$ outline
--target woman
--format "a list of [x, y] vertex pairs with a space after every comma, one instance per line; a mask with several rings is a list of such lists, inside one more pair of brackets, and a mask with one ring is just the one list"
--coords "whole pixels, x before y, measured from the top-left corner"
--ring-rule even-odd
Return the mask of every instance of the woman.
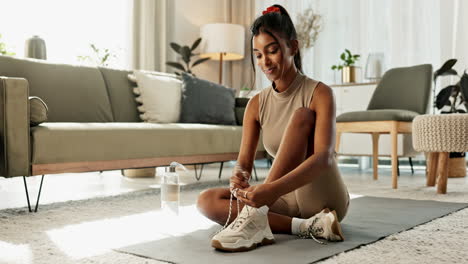
[[[296, 31], [287, 11], [281, 5], [274, 5], [263, 11], [263, 15], [256, 19], [251, 28], [252, 36], [251, 47], [258, 66], [272, 82], [272, 86], [253, 97], [247, 105], [243, 123], [242, 141], [236, 167], [230, 181], [230, 188], [217, 188], [206, 190], [200, 194], [197, 204], [199, 210], [210, 219], [222, 225], [231, 224], [212, 238], [212, 246], [218, 249], [229, 251], [243, 251], [251, 249], [260, 244], [269, 244], [274, 242], [272, 232], [295, 234], [303, 238], [322, 238], [333, 241], [340, 241], [344, 239], [339, 223], [345, 216], [349, 202], [349, 196], [338, 169], [334, 150], [335, 140], [335, 106], [333, 92], [328, 86], [303, 75]], [[263, 142], [267, 152], [275, 158], [269, 173], [263, 184], [249, 186], [249, 181], [259, 137], [262, 129]], [[232, 193], [242, 209], [238, 215]], [[251, 56], [253, 69], [255, 73], [254, 60]]]

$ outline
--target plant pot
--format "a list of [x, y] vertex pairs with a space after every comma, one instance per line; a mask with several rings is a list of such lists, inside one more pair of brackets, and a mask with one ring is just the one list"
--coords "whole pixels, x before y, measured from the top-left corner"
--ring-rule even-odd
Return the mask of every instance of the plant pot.
[[357, 68], [356, 66], [346, 66], [342, 68], [342, 83], [355, 83], [357, 80], [356, 76]]
[[156, 168], [152, 167], [154, 168], [146, 168], [128, 169], [124, 169], [122, 172], [124, 177], [125, 176], [131, 178], [136, 178], [151, 177], [155, 177], [156, 172]]
[[466, 171], [467, 167], [466, 166], [466, 162], [465, 157], [455, 157], [453, 158], [449, 158], [448, 171], [448, 177], [452, 178], [459, 177], [465, 177], [466, 175]]

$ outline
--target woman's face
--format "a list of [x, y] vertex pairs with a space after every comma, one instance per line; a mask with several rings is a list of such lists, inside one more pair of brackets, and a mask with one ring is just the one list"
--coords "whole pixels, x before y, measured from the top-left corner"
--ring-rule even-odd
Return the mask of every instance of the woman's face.
[[272, 81], [278, 80], [282, 77], [281, 75], [287, 72], [294, 64], [294, 55], [295, 53], [290, 46], [286, 44], [286, 40], [280, 37], [274, 33], [279, 42], [278, 42], [271, 36], [267, 33], [261, 32], [259, 35], [253, 37], [253, 52], [258, 66], [265, 74], [268, 79]]

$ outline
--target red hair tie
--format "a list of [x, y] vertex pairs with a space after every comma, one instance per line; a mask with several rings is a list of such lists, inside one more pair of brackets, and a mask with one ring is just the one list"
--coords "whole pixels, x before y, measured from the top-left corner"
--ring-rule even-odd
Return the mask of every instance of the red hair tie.
[[275, 12], [279, 13], [280, 15], [281, 13], [280, 8], [279, 8], [275, 6], [272, 6], [268, 7], [264, 12], [263, 10], [262, 15], [264, 15], [268, 13]]

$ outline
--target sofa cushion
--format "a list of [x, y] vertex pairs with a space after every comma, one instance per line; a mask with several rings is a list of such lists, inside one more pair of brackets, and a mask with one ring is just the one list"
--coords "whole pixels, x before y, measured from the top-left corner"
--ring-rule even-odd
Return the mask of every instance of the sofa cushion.
[[44, 101], [40, 98], [36, 96], [30, 96], [29, 99], [29, 104], [30, 124], [32, 126], [36, 126], [42, 123], [47, 121], [48, 113], [48, 108]]
[[52, 122], [113, 122], [113, 117], [107, 90], [101, 73], [96, 67], [86, 67], [53, 63], [42, 60], [28, 59], [21, 59], [5, 56], [0, 56], [0, 76], [17, 77], [21, 77], [27, 79], [30, 88], [29, 93], [32, 96], [37, 96], [43, 99], [47, 103], [49, 110], [48, 120]]
[[131, 71], [121, 70], [99, 67], [105, 82], [109, 96], [111, 107], [115, 122], [139, 122], [141, 121], [138, 115], [137, 104], [134, 99], [132, 91], [134, 85], [127, 77]]
[[[191, 155], [230, 153], [239, 152], [243, 127], [200, 124], [180, 124], [134, 123], [44, 123], [31, 129], [32, 139], [32, 164], [42, 164], [72, 162], [120, 160], [157, 157]], [[264, 150], [263, 146], [259, 149]]]
[[145, 73], [145, 72], [136, 70], [134, 73], [137, 80], [138, 87], [134, 89], [138, 95], [137, 100], [142, 105], [137, 108], [142, 113], [140, 117], [143, 121], [158, 123], [174, 123], [179, 122], [181, 107], [181, 96], [182, 82], [175, 78], [168, 76], [159, 76]]
[[188, 74], [182, 73], [183, 84], [182, 89], [182, 98], [181, 121], [183, 123], [199, 123], [212, 124], [235, 125], [236, 123], [235, 106], [235, 93], [234, 89], [224, 87], [224, 86], [207, 81], [199, 79]]

